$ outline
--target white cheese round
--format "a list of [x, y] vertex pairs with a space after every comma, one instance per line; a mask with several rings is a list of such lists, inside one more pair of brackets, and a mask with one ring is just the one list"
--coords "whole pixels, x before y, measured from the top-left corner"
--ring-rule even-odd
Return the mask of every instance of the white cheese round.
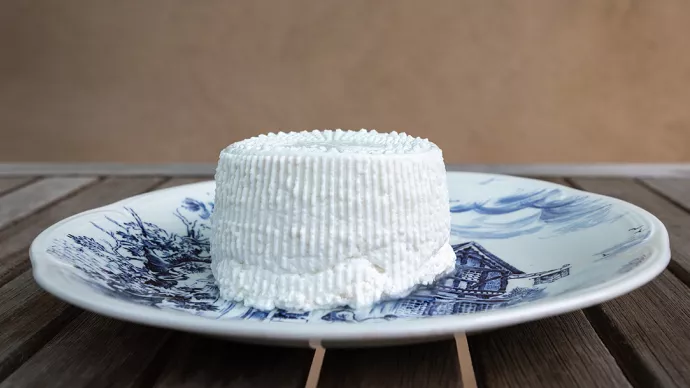
[[453, 269], [456, 257], [449, 243], [450, 217], [445, 167], [441, 150], [428, 140], [394, 132], [325, 130], [262, 135], [232, 144], [221, 152], [216, 172], [215, 208], [211, 218], [212, 231], [211, 238], [212, 270], [223, 298], [261, 309], [311, 310], [346, 305], [356, 308], [370, 305], [382, 299], [401, 297], [409, 293], [416, 285], [429, 283]]

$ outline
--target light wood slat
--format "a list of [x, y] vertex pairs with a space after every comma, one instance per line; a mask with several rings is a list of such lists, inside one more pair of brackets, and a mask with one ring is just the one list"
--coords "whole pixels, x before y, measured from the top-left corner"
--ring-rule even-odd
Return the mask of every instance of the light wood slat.
[[0, 200], [0, 229], [4, 228], [20, 219], [45, 206], [77, 190], [95, 182], [98, 178], [90, 177], [79, 177], [77, 178], [51, 178], [43, 179], [5, 195]]
[[29, 267], [26, 252], [33, 239], [43, 230], [53, 224], [67, 217], [86, 210], [111, 203], [124, 198], [144, 192], [153, 188], [162, 182], [164, 178], [147, 177], [149, 178], [109, 178], [97, 183], [54, 205], [43, 209], [18, 222], [10, 228], [0, 232], [0, 286]]
[[0, 178], [0, 196], [1, 196], [37, 178], [29, 177], [13, 177], [11, 178]]
[[461, 381], [462, 388], [477, 388], [477, 382], [467, 337], [465, 333], [456, 333], [454, 336], [458, 360], [459, 370]]
[[461, 381], [459, 372], [457, 354], [454, 340], [442, 340], [423, 344], [369, 348], [347, 349], [327, 349], [321, 373], [319, 387], [381, 387], [458, 387]]
[[[153, 387], [184, 387], [188, 388], [225, 387], [301, 387], [305, 384], [313, 353], [312, 349], [304, 348], [276, 347], [237, 343], [217, 338], [211, 338], [190, 334], [178, 334], [174, 339], [167, 361]], [[319, 388], [328, 386], [319, 384]]]
[[325, 356], [325, 349], [320, 345], [320, 341], [316, 344], [312, 344], [310, 340], [310, 346], [314, 351], [306, 383], [304, 384], [305, 388], [315, 388], [318, 386], [321, 370], [323, 364], [323, 360]]
[[641, 207], [658, 217], [664, 224], [669, 233], [672, 249], [672, 261], [669, 267], [681, 280], [690, 285], [690, 248], [688, 237], [690, 233], [690, 216], [687, 212], [640, 184], [628, 179], [579, 179], [571, 180], [574, 185], [586, 190], [622, 199]]
[[482, 382], [481, 386], [486, 388], [499, 387], [531, 387], [535, 388], [566, 387], [630, 387], [624, 374], [582, 312], [572, 313], [468, 337], [473, 358], [476, 362], [477, 379]]
[[84, 312], [66, 326], [67, 327], [2, 382], [0, 387], [62, 387], [69, 388], [92, 387], [127, 387], [140, 386], [141, 381], [146, 379], [147, 368], [171, 332], [165, 330], [132, 324]]
[[161, 189], [173, 187], [189, 184], [206, 181], [215, 179], [213, 176], [206, 176], [204, 177], [180, 178], [173, 178], [161, 185], [158, 189]]
[[0, 288], [0, 381], [8, 375], [32, 355], [54, 336], [63, 326], [79, 313], [79, 309], [70, 306], [43, 292], [33, 280], [31, 273], [27, 272]]
[[[690, 300], [690, 291], [686, 285], [668, 271], [664, 271], [661, 275], [648, 284], [633, 292], [585, 311], [592, 324], [610, 349], [633, 384], [637, 386], [690, 386]], [[573, 184], [587, 190], [624, 199], [649, 210], [663, 221], [671, 234], [673, 259], [686, 270], [690, 251], [690, 217], [683, 211], [640, 185], [628, 180], [612, 179], [574, 179]]]
[[672, 200], [678, 205], [683, 207], [686, 211], [690, 211], [690, 178], [684, 179], [672, 179], [644, 179], [643, 182], [650, 187], [666, 196]]

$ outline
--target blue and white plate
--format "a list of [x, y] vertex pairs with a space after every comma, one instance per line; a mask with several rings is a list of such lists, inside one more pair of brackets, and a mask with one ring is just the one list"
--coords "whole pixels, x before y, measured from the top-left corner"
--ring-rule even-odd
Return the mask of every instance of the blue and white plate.
[[386, 301], [367, 309], [343, 308], [297, 313], [280, 310], [264, 311], [220, 299], [210, 268], [209, 241], [209, 217], [213, 209], [214, 182], [204, 182], [151, 192], [70, 217], [48, 228], [36, 238], [30, 249], [34, 278], [45, 290], [86, 310], [133, 322], [244, 340], [282, 344], [306, 344], [310, 341], [321, 341], [324, 346], [353, 346], [420, 341], [501, 327], [576, 310], [620, 296], [650, 281], [668, 265], [670, 254], [668, 235], [662, 223], [647, 211], [623, 201], [541, 181], [500, 175], [449, 172], [448, 177], [452, 223], [452, 241], [457, 255], [456, 272], [433, 285], [421, 287], [404, 299]]

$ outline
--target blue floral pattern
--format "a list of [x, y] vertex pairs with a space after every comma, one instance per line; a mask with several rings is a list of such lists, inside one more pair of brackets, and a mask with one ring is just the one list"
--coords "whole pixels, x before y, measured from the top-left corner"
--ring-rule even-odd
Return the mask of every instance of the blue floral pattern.
[[[345, 306], [331, 310], [292, 312], [278, 309], [270, 311], [258, 310], [236, 302], [221, 299], [210, 268], [209, 218], [214, 208], [214, 202], [196, 198], [184, 198], [172, 212], [180, 224], [175, 227], [164, 227], [143, 219], [134, 209], [126, 207], [127, 216], [120, 219], [104, 216], [101, 221], [92, 223], [95, 232], [88, 235], [69, 234], [64, 238], [54, 240], [49, 253], [74, 267], [73, 275], [75, 279], [110, 297], [162, 309], [174, 309], [213, 319], [239, 319], [302, 322], [344, 322], [351, 323], [376, 320], [411, 319], [445, 315], [473, 313], [511, 307], [543, 298], [548, 294], [545, 286], [570, 275], [570, 265], [532, 273], [525, 272], [498, 257], [471, 239], [453, 246], [457, 257], [455, 271], [431, 285], [419, 287], [405, 298], [383, 301], [369, 308], [356, 310]], [[532, 215], [513, 228], [521, 234], [550, 223], [555, 225], [560, 233], [612, 220], [617, 217], [606, 203], [578, 198], [565, 199], [552, 191], [539, 191], [481, 203], [451, 203], [451, 212], [458, 213], [473, 211], [479, 214], [504, 213], [530, 209], [538, 212], [537, 220]], [[635, 231], [630, 240], [610, 249], [617, 252], [640, 242], [645, 233]], [[472, 235], [475, 231], [470, 226], [454, 227], [454, 233]], [[623, 265], [619, 272], [629, 271], [645, 259], [637, 259]], [[481, 230], [484, 236], [500, 230]], [[507, 238], [511, 236], [492, 235], [488, 238]]]

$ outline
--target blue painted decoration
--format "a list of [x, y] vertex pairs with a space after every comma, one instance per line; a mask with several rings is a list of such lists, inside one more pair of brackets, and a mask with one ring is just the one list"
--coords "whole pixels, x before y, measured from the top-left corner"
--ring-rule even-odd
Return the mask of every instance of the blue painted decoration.
[[[214, 203], [186, 197], [177, 208], [171, 210], [180, 222], [182, 227], [166, 228], [142, 219], [134, 209], [125, 208], [129, 215], [125, 221], [107, 217], [93, 224], [95, 232], [88, 235], [70, 235], [54, 241], [49, 253], [75, 268], [74, 278], [101, 293], [119, 299], [157, 308], [181, 310], [189, 313], [214, 319], [239, 319], [299, 322], [360, 322], [374, 320], [410, 319], [446, 315], [473, 313], [509, 307], [546, 297], [545, 285], [570, 275], [570, 265], [533, 273], [526, 273], [490, 252], [475, 241], [454, 245], [457, 260], [454, 272], [431, 285], [419, 287], [405, 298], [384, 301], [370, 308], [354, 310], [346, 306], [337, 309], [305, 312], [290, 312], [282, 310], [264, 311], [221, 299], [210, 269], [209, 219]], [[578, 199], [557, 199], [551, 191], [507, 197], [479, 204], [453, 205], [451, 212], [477, 211], [488, 214], [514, 211], [527, 207], [539, 210], [538, 219], [556, 223], [564, 230], [571, 230], [581, 224], [576, 215], [583, 215], [590, 221], [602, 222], [611, 217], [605, 204]]]
[[[460, 224], [453, 224], [451, 232], [456, 236], [469, 239], [503, 239], [538, 233], [542, 231], [549, 231], [552, 236], [556, 236], [592, 227], [602, 223], [613, 222], [623, 215], [613, 212], [612, 204], [602, 199], [583, 194], [570, 194], [559, 188], [552, 188], [526, 192], [518, 192], [514, 194], [496, 198], [487, 198], [486, 200], [465, 202], [459, 201], [451, 201], [450, 211], [454, 214], [472, 213], [475, 217]], [[507, 217], [503, 220], [497, 220], [493, 216], [489, 222], [490, 216], [514, 214], [518, 217]]]
[[627, 273], [631, 271], [640, 265], [644, 262], [645, 262], [648, 257], [648, 255], [644, 254], [642, 255], [637, 257], [631, 260], [622, 266], [621, 266], [617, 272], [619, 274], [623, 274]]
[[606, 259], [617, 255], [639, 244], [648, 239], [651, 235], [651, 230], [643, 225], [641, 225], [634, 228], [629, 229], [630, 234], [629, 238], [606, 249], [595, 254], [601, 256], [599, 260]]

